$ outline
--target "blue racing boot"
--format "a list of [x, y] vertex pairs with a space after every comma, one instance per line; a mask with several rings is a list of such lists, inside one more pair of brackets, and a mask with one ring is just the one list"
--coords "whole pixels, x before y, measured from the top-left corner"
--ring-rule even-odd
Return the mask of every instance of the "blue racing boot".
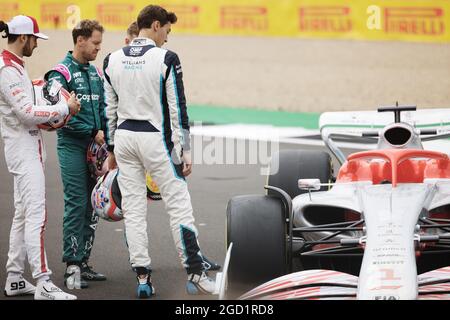
[[151, 279], [150, 270], [144, 267], [136, 267], [137, 279], [138, 283], [137, 292], [137, 297], [141, 299], [151, 298], [150, 297], [155, 294], [155, 290], [153, 286], [152, 287]]

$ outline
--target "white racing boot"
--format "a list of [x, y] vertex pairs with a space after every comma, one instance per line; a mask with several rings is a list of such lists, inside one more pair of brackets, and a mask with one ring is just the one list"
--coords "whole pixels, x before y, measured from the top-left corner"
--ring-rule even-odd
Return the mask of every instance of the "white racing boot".
[[187, 293], [192, 295], [207, 294], [213, 294], [215, 290], [215, 281], [208, 277], [208, 276], [204, 270], [201, 274], [197, 274], [193, 273], [188, 275], [188, 280], [186, 285], [186, 289]]
[[19, 275], [15, 276], [10, 276], [7, 278], [4, 292], [5, 296], [10, 297], [12, 296], [31, 295], [35, 293], [36, 287], [24, 279], [22, 275]]
[[67, 288], [71, 290], [74, 289], [80, 289], [82, 288], [81, 283], [81, 270], [79, 266], [75, 265], [71, 265], [69, 266], [68, 266], [64, 275], [64, 283]]
[[64, 292], [50, 281], [50, 280], [46, 281], [43, 281], [38, 284], [35, 292], [34, 299], [37, 300], [75, 300], [78, 298], [74, 295], [72, 295]]

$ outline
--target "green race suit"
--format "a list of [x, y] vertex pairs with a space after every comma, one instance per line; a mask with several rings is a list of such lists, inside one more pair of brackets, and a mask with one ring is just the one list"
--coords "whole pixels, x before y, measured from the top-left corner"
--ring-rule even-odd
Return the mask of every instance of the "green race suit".
[[44, 75], [50, 87], [54, 79], [62, 84], [64, 88], [70, 92], [74, 91], [81, 104], [81, 110], [77, 115], [72, 117], [65, 127], [57, 131], [57, 149], [63, 185], [64, 197], [63, 242], [63, 262], [73, 262], [78, 263], [88, 260], [93, 244], [98, 218], [93, 212], [90, 199], [92, 190], [95, 184], [95, 179], [91, 178], [86, 159], [86, 154], [88, 146], [99, 130], [105, 131], [104, 98], [103, 80], [99, 71], [92, 65], [79, 63], [73, 57], [70, 51], [63, 61]]

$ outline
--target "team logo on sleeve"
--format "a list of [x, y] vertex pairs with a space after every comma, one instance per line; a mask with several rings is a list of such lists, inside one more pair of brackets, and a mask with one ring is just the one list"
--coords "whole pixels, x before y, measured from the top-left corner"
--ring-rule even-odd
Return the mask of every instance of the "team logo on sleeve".
[[72, 77], [70, 72], [68, 68], [65, 65], [61, 64], [57, 64], [59, 65], [55, 66], [53, 70], [57, 71], [63, 75], [67, 81], [68, 82], [70, 82]]

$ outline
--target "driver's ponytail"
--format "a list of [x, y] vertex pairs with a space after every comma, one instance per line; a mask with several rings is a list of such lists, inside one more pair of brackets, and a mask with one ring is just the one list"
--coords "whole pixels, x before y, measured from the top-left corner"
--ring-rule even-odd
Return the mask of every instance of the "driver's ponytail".
[[0, 20], [0, 33], [5, 32], [5, 35], [2, 35], [2, 38], [8, 38], [9, 34], [9, 31], [8, 26], [5, 22]]
[[2, 38], [7, 38], [8, 40], [8, 44], [14, 43], [20, 36], [21, 35], [11, 34], [9, 33], [9, 29], [7, 23], [4, 23], [6, 22], [0, 20], [0, 34], [3, 32], [6, 34], [2, 35]]

